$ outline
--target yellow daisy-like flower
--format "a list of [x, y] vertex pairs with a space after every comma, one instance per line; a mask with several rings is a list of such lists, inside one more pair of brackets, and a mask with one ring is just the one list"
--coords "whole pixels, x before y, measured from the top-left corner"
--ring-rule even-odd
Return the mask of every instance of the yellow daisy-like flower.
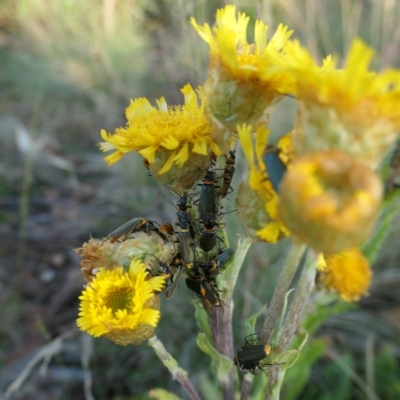
[[114, 134], [109, 134], [105, 130], [101, 130], [101, 136], [105, 142], [101, 143], [100, 147], [102, 151], [116, 150], [113, 154], [104, 159], [110, 165], [120, 160], [125, 153], [132, 151], [138, 151], [150, 165], [150, 169], [153, 173], [162, 175], [168, 172], [174, 164], [181, 169], [190, 157], [192, 170], [198, 169], [206, 170], [211, 162], [211, 153], [218, 155], [222, 154], [217, 145], [210, 136], [212, 129], [204, 115], [204, 102], [199, 107], [196, 93], [188, 83], [181, 91], [184, 95], [185, 104], [180, 106], [168, 106], [163, 97], [156, 101], [158, 108], [152, 106], [148, 100], [144, 98], [133, 100], [125, 112], [128, 122], [126, 128], [117, 128]]
[[[269, 130], [262, 126], [257, 128], [255, 149], [251, 137], [252, 126], [243, 125], [237, 127], [238, 132], [245, 156], [249, 164], [250, 168], [248, 185], [244, 184], [239, 187], [237, 201], [237, 214], [245, 228], [247, 235], [252, 236], [250, 231], [256, 231], [256, 236], [263, 241], [275, 243], [280, 239], [290, 235], [289, 231], [280, 219], [278, 212], [279, 197], [273, 188], [268, 176], [262, 157], [267, 145], [268, 140]], [[281, 143], [283, 144], [286, 138]]]
[[360, 297], [368, 294], [368, 289], [371, 283], [372, 272], [366, 259], [358, 248], [352, 248], [336, 254], [322, 257], [320, 259], [319, 267], [320, 271], [318, 279], [329, 289], [336, 291], [341, 298], [347, 302], [359, 301]]
[[79, 299], [81, 300], [77, 324], [80, 329], [87, 332], [94, 337], [105, 336], [119, 345], [138, 344], [154, 335], [154, 329], [157, 325], [160, 317], [159, 306], [159, 298], [155, 293], [163, 288], [165, 281], [163, 276], [149, 278], [143, 263], [133, 259], [128, 272], [124, 272], [123, 266], [111, 270], [101, 269], [83, 292]]
[[284, 95], [293, 92], [293, 82], [291, 76], [285, 71], [277, 67], [271, 59], [271, 54], [282, 52], [282, 48], [292, 33], [287, 27], [280, 24], [271, 39], [267, 41], [268, 26], [258, 19], [255, 24], [254, 35], [254, 43], [248, 43], [246, 34], [249, 18], [244, 13], [240, 13], [236, 17], [236, 7], [231, 4], [222, 9], [218, 9], [216, 17], [216, 26], [211, 29], [209, 25], [199, 26], [193, 17], [190, 22], [200, 36], [210, 47], [210, 57], [208, 77], [204, 87], [208, 102], [206, 111], [234, 132], [238, 124], [246, 123], [256, 125], [266, 120], [266, 109], [273, 105]]
[[378, 74], [368, 70], [374, 51], [359, 39], [355, 39], [350, 48], [343, 69], [336, 69], [336, 60], [331, 57], [327, 58], [321, 67], [313, 60], [309, 52], [296, 41], [289, 41], [285, 46], [285, 50], [290, 57], [277, 57], [276, 62], [289, 71], [296, 83], [296, 92], [298, 100], [298, 112], [294, 140], [297, 155], [319, 150], [340, 150], [351, 154], [373, 169], [377, 167], [396, 140], [400, 124], [400, 70], [388, 70]]
[[379, 177], [370, 169], [345, 153], [337, 151], [320, 151], [297, 157], [283, 178], [280, 189], [280, 202], [279, 206], [280, 216], [295, 238], [302, 242], [306, 242], [317, 251], [330, 254], [339, 252], [345, 249], [357, 246], [367, 238], [378, 216], [382, 197], [382, 184]]

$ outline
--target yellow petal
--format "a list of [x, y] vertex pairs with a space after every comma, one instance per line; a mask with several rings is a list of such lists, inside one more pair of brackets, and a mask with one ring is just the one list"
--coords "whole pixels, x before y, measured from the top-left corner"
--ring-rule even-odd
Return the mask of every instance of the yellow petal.
[[189, 156], [189, 144], [187, 143], [183, 145], [181, 149], [178, 153], [174, 158], [174, 160], [179, 167], [180, 165], [180, 167], [188, 160]]
[[155, 325], [156, 327], [160, 317], [160, 311], [148, 308], [143, 310], [143, 313], [140, 319], [140, 322], [155, 327]]
[[203, 138], [199, 138], [195, 143], [192, 150], [195, 153], [200, 154], [206, 156], [207, 154], [207, 147], [206, 142]]
[[160, 144], [163, 147], [168, 150], [175, 150], [178, 146], [179, 148], [180, 143], [177, 139], [171, 136], [167, 136], [169, 137], [165, 137]]
[[158, 146], [149, 146], [137, 152], [141, 155], [147, 160], [152, 164], [155, 160], [155, 154], [158, 149]]
[[237, 129], [238, 133], [242, 146], [245, 156], [251, 167], [255, 166], [254, 165], [254, 153], [252, 141], [251, 137], [251, 133], [252, 125], [248, 126], [245, 124], [241, 125], [243, 126], [238, 126]]
[[270, 222], [262, 229], [258, 231], [257, 232], [257, 236], [258, 236], [263, 240], [270, 243], [276, 243], [279, 237], [279, 233], [280, 229], [279, 228], [279, 224], [275, 222]]
[[157, 173], [162, 174], [168, 172], [172, 165], [176, 154], [176, 151], [173, 151], [168, 159], [161, 170]]

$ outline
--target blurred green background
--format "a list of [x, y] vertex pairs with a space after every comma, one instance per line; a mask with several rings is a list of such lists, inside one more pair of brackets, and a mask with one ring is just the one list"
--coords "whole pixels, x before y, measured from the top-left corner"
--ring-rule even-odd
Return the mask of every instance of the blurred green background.
[[[216, 9], [228, 4], [224, 1], [138, 0], [1, 0], [0, 5], [0, 388], [1, 393], [25, 371], [26, 379], [16, 382], [11, 399], [90, 399], [90, 393], [97, 399], [145, 399], [150, 388], [162, 387], [186, 398], [148, 346], [121, 348], [104, 339], [93, 340], [76, 331], [77, 299], [84, 283], [79, 271], [79, 259], [72, 250], [92, 237], [102, 237], [131, 217], [140, 216], [161, 222], [175, 220], [172, 195], [148, 175], [137, 154], [128, 155], [114, 167], [107, 167], [97, 146], [101, 127], [109, 131], [125, 124], [124, 112], [130, 98], [146, 97], [154, 104], [155, 99], [164, 95], [170, 105], [182, 103], [180, 89], [188, 82], [197, 87], [206, 77], [208, 48], [189, 25], [189, 17], [194, 16], [198, 23], [213, 23]], [[351, 308], [341, 305], [320, 310], [316, 315], [333, 314], [322, 326], [311, 318], [306, 325], [316, 338], [308, 343], [300, 361], [290, 370], [283, 399], [400, 399], [400, 316], [399, 221], [397, 217], [374, 268], [375, 277], [369, 296]], [[320, 59], [330, 53], [343, 54], [356, 34], [376, 49], [374, 68], [399, 67], [400, 27], [400, 2], [396, 0], [245, 0], [232, 2], [252, 17], [250, 36], [255, 18], [262, 19], [274, 30], [281, 21], [295, 31], [294, 35]], [[194, 316], [193, 297], [183, 286], [170, 302], [163, 301], [161, 322], [157, 331], [169, 351], [190, 374], [192, 380], [206, 399], [213, 399], [213, 376], [208, 360], [196, 346], [197, 327]], [[256, 245], [252, 248], [235, 293], [235, 346], [240, 349], [245, 335], [243, 321], [270, 299], [287, 241], [276, 246]], [[276, 110], [271, 125], [275, 137], [292, 130], [288, 116], [295, 116], [294, 102], [287, 98]], [[227, 221], [232, 243], [236, 242], [235, 232], [241, 231], [231, 213]], [[241, 178], [240, 168], [234, 179], [234, 187]], [[234, 209], [234, 194], [226, 208]], [[261, 386], [264, 377], [257, 376]]]

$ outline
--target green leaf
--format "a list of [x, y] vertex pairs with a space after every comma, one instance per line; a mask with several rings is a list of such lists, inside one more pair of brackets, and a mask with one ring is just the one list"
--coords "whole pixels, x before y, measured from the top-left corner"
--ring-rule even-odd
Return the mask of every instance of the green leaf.
[[[301, 324], [303, 329], [305, 329], [311, 336], [329, 317], [355, 308], [355, 304], [347, 303], [337, 299], [336, 297], [332, 297], [332, 301], [327, 304], [323, 303], [322, 304], [317, 301], [315, 303], [316, 308], [314, 312], [307, 315], [303, 320]], [[297, 346], [297, 342], [293, 345]]]
[[282, 327], [282, 326], [286, 312], [288, 302], [288, 298], [291, 292], [295, 290], [296, 289], [289, 289], [285, 296], [284, 302], [278, 323], [275, 327], [273, 332], [272, 337], [271, 343], [273, 347], [275, 346], [278, 338], [278, 335]]
[[230, 297], [233, 290], [236, 284], [237, 278], [247, 253], [252, 243], [251, 239], [245, 236], [244, 236], [239, 240], [237, 249], [232, 259], [227, 263], [227, 267], [221, 275], [221, 283], [224, 288], [229, 288], [226, 292], [222, 293], [221, 297], [223, 301]]
[[215, 383], [211, 381], [205, 373], [201, 373], [199, 377], [199, 386], [201, 391], [202, 397], [205, 400], [213, 400], [222, 398], [222, 395], [220, 390]]
[[[344, 371], [342, 366], [335, 362], [336, 363], [330, 363], [325, 366], [322, 371], [322, 378], [329, 389], [330, 400], [345, 400], [350, 399], [350, 391], [352, 383], [352, 376]], [[349, 353], [340, 356], [341, 363], [347, 365], [349, 369], [353, 369], [353, 362], [352, 355]]]
[[260, 373], [255, 376], [253, 383], [253, 392], [250, 398], [252, 400], [264, 400], [266, 395], [267, 391], [268, 378], [266, 374], [262, 373]]
[[285, 370], [289, 368], [296, 363], [296, 362], [299, 358], [300, 351], [297, 349], [292, 349], [287, 351], [280, 354], [273, 360], [273, 364], [283, 364], [280, 366], [280, 370]]
[[380, 250], [384, 242], [390, 231], [391, 224], [396, 215], [400, 210], [400, 189], [396, 189], [398, 190], [394, 190], [388, 194], [384, 201], [384, 210], [383, 214], [373, 235], [368, 241], [361, 246], [362, 251], [371, 264], [373, 264], [377, 258]]
[[199, 333], [197, 337], [197, 343], [199, 348], [205, 353], [210, 356], [215, 363], [217, 367], [217, 377], [220, 382], [226, 382], [228, 374], [232, 369], [233, 365], [233, 361], [227, 357], [221, 354], [214, 348], [209, 340], [204, 333]]
[[201, 331], [203, 331], [209, 340], [211, 340], [211, 329], [208, 315], [206, 311], [198, 301], [193, 301], [193, 302], [195, 309], [195, 317], [198, 325]]
[[400, 398], [400, 368], [398, 365], [398, 357], [396, 354], [396, 348], [394, 344], [392, 345], [384, 345], [377, 355], [374, 368], [375, 376], [375, 382], [376, 392], [380, 399], [391, 399]]
[[158, 389], [153, 389], [148, 392], [150, 393], [148, 393], [151, 398], [157, 400], [181, 400], [181, 398], [172, 393], [167, 391], [163, 389], [157, 388]]
[[250, 318], [245, 319], [244, 324], [248, 335], [250, 335], [254, 333], [255, 331], [255, 327], [256, 321], [259, 316], [264, 313], [267, 306], [267, 304], [265, 304], [260, 310], [249, 317]]
[[284, 400], [295, 400], [297, 399], [309, 380], [310, 373], [312, 365], [324, 354], [326, 347], [326, 342], [320, 339], [313, 339], [307, 343], [301, 351], [300, 356], [296, 364], [289, 369], [286, 374], [282, 397]]

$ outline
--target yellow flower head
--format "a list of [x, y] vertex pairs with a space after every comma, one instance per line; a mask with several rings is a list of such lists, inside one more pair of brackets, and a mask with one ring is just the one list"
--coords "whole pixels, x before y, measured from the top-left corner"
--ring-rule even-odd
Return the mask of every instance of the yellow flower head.
[[83, 292], [79, 299], [81, 300], [77, 324], [80, 329], [87, 332], [94, 337], [105, 336], [119, 345], [138, 344], [154, 335], [154, 329], [157, 325], [160, 317], [159, 306], [159, 299], [155, 292], [162, 290], [166, 280], [162, 276], [149, 278], [143, 263], [133, 259], [128, 272], [124, 272], [124, 267], [118, 267], [112, 270], [101, 269]]
[[155, 174], [161, 175], [167, 173], [174, 164], [179, 168], [183, 167], [190, 157], [190, 166], [192, 170], [200, 169], [205, 171], [211, 163], [211, 152], [220, 156], [221, 153], [217, 145], [210, 137], [212, 130], [204, 115], [204, 104], [198, 105], [196, 93], [188, 83], [182, 90], [185, 100], [185, 104], [180, 106], [168, 106], [163, 97], [156, 101], [158, 108], [152, 106], [148, 100], [144, 98], [132, 100], [130, 106], [126, 109], [127, 124], [126, 128], [117, 128], [114, 134], [109, 134], [105, 130], [101, 130], [101, 136], [105, 142], [101, 143], [100, 147], [102, 151], [116, 150], [113, 154], [104, 159], [110, 165], [120, 160], [125, 153], [136, 150], [149, 164], [150, 170]]
[[358, 248], [352, 248], [333, 255], [325, 256], [325, 264], [319, 274], [319, 280], [329, 289], [335, 290], [344, 301], [349, 302], [358, 301], [360, 297], [368, 294], [368, 289], [370, 286], [372, 275], [368, 262]]
[[[278, 213], [279, 197], [273, 188], [268, 176], [265, 165], [262, 159], [268, 140], [269, 130], [262, 126], [257, 128], [255, 150], [254, 148], [251, 136], [252, 126], [243, 125], [237, 127], [238, 132], [245, 156], [250, 165], [249, 180], [248, 184], [243, 184], [239, 187], [237, 201], [237, 214], [245, 228], [247, 234], [254, 237], [251, 231], [256, 231], [256, 236], [258, 240], [275, 243], [280, 239], [291, 235], [280, 219]], [[287, 138], [283, 137], [278, 146], [287, 146], [286, 142]]]
[[285, 50], [290, 57], [280, 57], [281, 66], [285, 65], [295, 81], [298, 101], [298, 113], [294, 138], [296, 153], [300, 154], [320, 150], [339, 150], [347, 152], [356, 157], [374, 170], [395, 142], [400, 125], [400, 70], [388, 70], [378, 74], [368, 70], [374, 51], [359, 39], [355, 39], [350, 48], [343, 69], [336, 69], [336, 60], [329, 56], [320, 68], [312, 58], [309, 52], [296, 41], [286, 43]]
[[243, 13], [239, 13], [236, 17], [236, 7], [231, 4], [222, 9], [218, 9], [216, 17], [216, 25], [212, 30], [209, 25], [199, 26], [192, 17], [191, 23], [199, 35], [210, 47], [210, 57], [208, 77], [204, 87], [208, 103], [207, 112], [227, 126], [234, 133], [237, 124], [247, 123], [257, 125], [267, 117], [263, 114], [267, 108], [281, 99], [283, 95], [291, 93], [293, 89], [293, 81], [288, 73], [275, 65], [271, 58], [274, 53], [281, 53], [284, 45], [292, 33], [287, 27], [280, 24], [271, 39], [267, 41], [268, 26], [258, 19], [255, 24], [254, 35], [254, 43], [248, 43], [247, 38], [247, 26], [250, 19]]
[[382, 196], [382, 185], [378, 176], [370, 169], [345, 153], [337, 151], [322, 151], [308, 154], [295, 159], [290, 168], [285, 174], [280, 187], [280, 203], [279, 208], [281, 219], [299, 241], [308, 243], [315, 250], [326, 253], [336, 253], [348, 248], [359, 245], [369, 234], [378, 215]]

